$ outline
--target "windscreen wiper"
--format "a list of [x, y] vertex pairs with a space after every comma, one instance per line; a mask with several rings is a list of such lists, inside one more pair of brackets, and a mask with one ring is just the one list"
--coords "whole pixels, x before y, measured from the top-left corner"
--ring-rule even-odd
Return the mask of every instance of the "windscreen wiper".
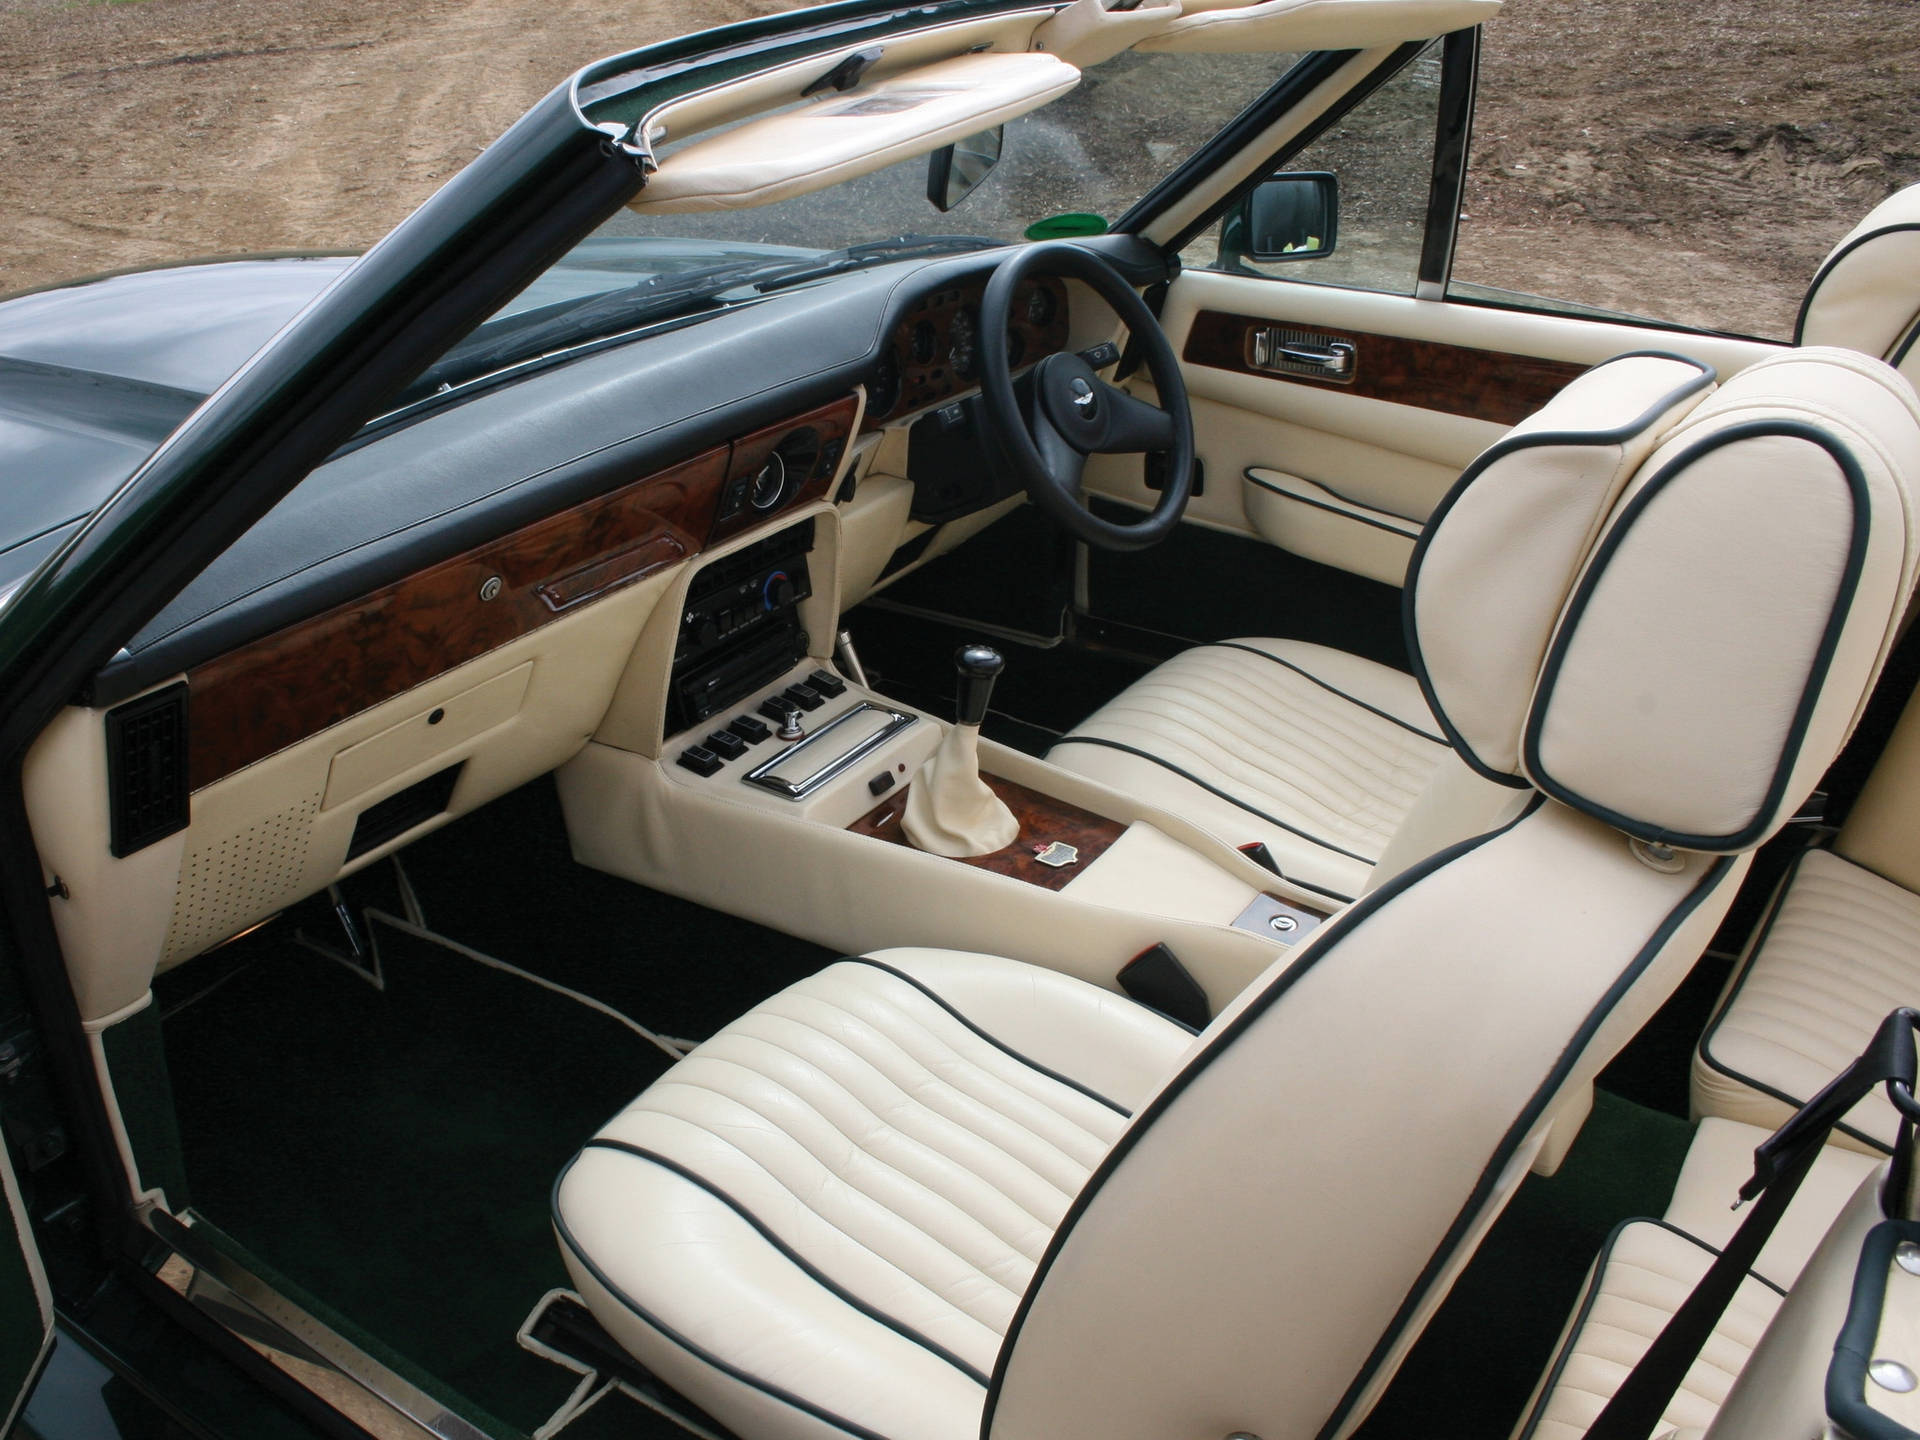
[[1008, 242], [974, 235], [904, 235], [847, 247], [777, 271], [754, 283], [754, 289], [764, 293], [861, 268], [865, 266], [919, 254], [953, 253], [999, 247]]
[[420, 376], [400, 399], [402, 405], [558, 349], [680, 315], [716, 302], [715, 297], [767, 269], [767, 260], [757, 258], [675, 275], [656, 275], [629, 287], [565, 301], [485, 325]]

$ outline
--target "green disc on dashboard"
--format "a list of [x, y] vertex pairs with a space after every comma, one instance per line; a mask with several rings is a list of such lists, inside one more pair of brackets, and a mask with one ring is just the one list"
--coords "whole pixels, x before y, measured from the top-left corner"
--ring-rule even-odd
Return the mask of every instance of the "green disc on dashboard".
[[1026, 228], [1023, 235], [1030, 240], [1051, 240], [1105, 234], [1108, 229], [1108, 222], [1100, 215], [1083, 212], [1067, 212], [1040, 219]]

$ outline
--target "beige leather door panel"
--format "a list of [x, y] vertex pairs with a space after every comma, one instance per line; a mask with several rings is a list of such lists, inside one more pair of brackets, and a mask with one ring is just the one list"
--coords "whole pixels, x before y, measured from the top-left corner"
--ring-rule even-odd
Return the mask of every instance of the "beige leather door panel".
[[[1192, 522], [1253, 536], [1313, 559], [1397, 585], [1426, 518], [1470, 460], [1587, 367], [1627, 351], [1669, 350], [1705, 360], [1726, 376], [1778, 348], [1763, 343], [1543, 313], [1507, 310], [1193, 269], [1173, 282], [1161, 317], [1188, 384], [1207, 487], [1187, 511]], [[1103, 458], [1086, 472], [1090, 490], [1138, 505], [1151, 501], [1137, 458]], [[1128, 384], [1150, 396], [1143, 376]], [[1331, 358], [1343, 373], [1321, 373]]]

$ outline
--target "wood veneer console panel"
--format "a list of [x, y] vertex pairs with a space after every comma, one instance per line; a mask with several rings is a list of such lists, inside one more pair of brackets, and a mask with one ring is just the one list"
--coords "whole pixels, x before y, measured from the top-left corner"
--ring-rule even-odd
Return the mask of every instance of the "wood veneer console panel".
[[[715, 543], [823, 496], [837, 470], [851, 436], [858, 407], [857, 397], [850, 395], [746, 435], [734, 442], [719, 510], [709, 540]], [[745, 488], [778, 450], [786, 469], [785, 488], [772, 508], [761, 512], [743, 501], [730, 510], [728, 498]]]
[[[961, 862], [1058, 892], [1120, 838], [1126, 826], [997, 776], [982, 776], [990, 788], [1009, 806], [1020, 824], [1019, 836], [1011, 846], [988, 855], [961, 858]], [[901, 823], [909, 787], [904, 787], [847, 827], [851, 831], [902, 845], [910, 845]], [[1034, 850], [1056, 841], [1076, 847], [1078, 862], [1058, 869], [1039, 863]]]
[[[724, 445], [439, 564], [209, 662], [189, 672], [190, 784], [194, 790], [554, 620], [567, 610], [698, 552], [711, 530], [731, 447]], [[482, 598], [494, 576], [500, 581], [497, 595]]]
[[[1278, 382], [1328, 389], [1510, 426], [1539, 409], [1588, 366], [1477, 348], [1202, 310], [1193, 321], [1182, 355], [1187, 362], [1252, 375]], [[1259, 369], [1252, 361], [1252, 333], [1265, 327], [1353, 342], [1357, 353], [1356, 375], [1351, 383]]]

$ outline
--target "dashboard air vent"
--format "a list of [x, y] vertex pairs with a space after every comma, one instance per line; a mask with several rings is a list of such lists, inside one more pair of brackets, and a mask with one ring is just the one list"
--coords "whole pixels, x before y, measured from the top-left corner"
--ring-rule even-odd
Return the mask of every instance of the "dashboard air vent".
[[123, 858], [187, 827], [189, 821], [187, 684], [181, 682], [109, 710], [105, 724], [107, 748], [111, 854]]

